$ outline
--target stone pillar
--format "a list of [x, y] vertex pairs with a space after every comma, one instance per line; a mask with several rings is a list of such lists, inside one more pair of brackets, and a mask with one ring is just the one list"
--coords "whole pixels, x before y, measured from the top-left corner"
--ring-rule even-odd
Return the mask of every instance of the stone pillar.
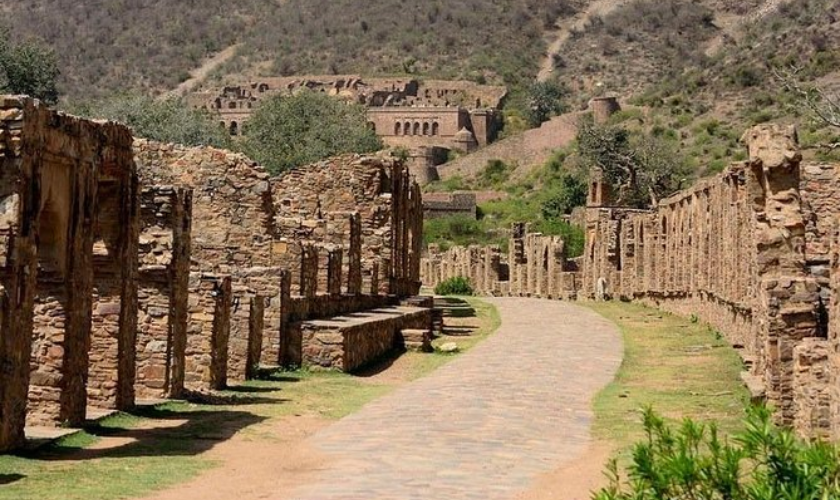
[[743, 138], [749, 149], [749, 189], [752, 196], [755, 230], [756, 259], [758, 267], [758, 331], [763, 344], [756, 367], [764, 376], [768, 400], [777, 408], [776, 418], [781, 424], [791, 425], [796, 411], [793, 402], [794, 348], [803, 338], [815, 336], [817, 327], [816, 309], [818, 285], [805, 271], [805, 228], [799, 193], [800, 177], [799, 163], [801, 159], [794, 128], [775, 125], [762, 125], [749, 130]]
[[[94, 305], [93, 310], [88, 393], [92, 405], [123, 410], [133, 408], [135, 399], [136, 357], [138, 302], [138, 277], [139, 200], [138, 181], [133, 167], [113, 178], [100, 178], [98, 188], [93, 262], [94, 268]], [[133, 162], [125, 161], [121, 163], [133, 166]]]
[[362, 277], [361, 222], [361, 218], [358, 213], [354, 213], [350, 220], [350, 228], [349, 243], [347, 251], [347, 293], [353, 295], [357, 295], [362, 293]]
[[232, 298], [231, 278], [227, 276], [223, 277], [199, 273], [190, 273], [190, 299], [188, 340], [186, 352], [186, 389], [203, 391], [223, 389], [227, 384], [227, 370]]
[[257, 378], [263, 344], [264, 325], [265, 315], [265, 305], [266, 299], [260, 295], [256, 295], [250, 299], [250, 316], [249, 327], [248, 352], [245, 375], [246, 379], [253, 379]]
[[343, 253], [340, 248], [334, 248], [327, 251], [327, 293], [331, 295], [340, 295], [342, 286], [342, 273]]

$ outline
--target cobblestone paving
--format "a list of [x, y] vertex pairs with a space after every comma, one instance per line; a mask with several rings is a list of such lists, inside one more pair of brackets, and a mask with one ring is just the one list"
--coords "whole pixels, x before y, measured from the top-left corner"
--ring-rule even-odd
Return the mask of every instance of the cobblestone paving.
[[417, 380], [312, 436], [312, 443], [331, 459], [313, 482], [290, 493], [288, 497], [298, 500], [415, 500], [508, 499], [531, 484], [537, 476], [575, 459], [587, 449], [591, 418], [591, 400], [595, 393], [612, 379], [621, 361], [622, 347], [619, 331], [613, 324], [589, 310], [563, 302], [518, 298], [486, 299], [497, 306], [503, 321], [498, 333], [425, 378]]

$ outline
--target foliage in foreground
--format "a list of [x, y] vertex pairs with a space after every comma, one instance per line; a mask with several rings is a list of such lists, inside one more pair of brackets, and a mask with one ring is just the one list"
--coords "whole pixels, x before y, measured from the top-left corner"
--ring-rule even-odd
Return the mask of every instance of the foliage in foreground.
[[232, 148], [232, 141], [224, 128], [205, 110], [194, 108], [181, 98], [174, 97], [158, 100], [148, 96], [138, 94], [115, 96], [80, 104], [67, 110], [75, 114], [95, 119], [106, 119], [123, 123], [132, 128], [134, 135], [152, 140], [194, 146], [206, 145], [222, 148]]
[[365, 110], [361, 105], [348, 103], [341, 99], [314, 92], [302, 92], [291, 96], [275, 96], [264, 101], [251, 117], [245, 126], [246, 134], [243, 149], [246, 154], [275, 174], [297, 167], [316, 162], [336, 155], [348, 153], [369, 153], [383, 148], [382, 142], [373, 130], [368, 127]]
[[834, 445], [821, 442], [807, 442], [796, 439], [791, 430], [778, 428], [771, 422], [771, 412], [765, 407], [753, 407], [749, 411], [744, 432], [736, 435], [731, 441], [721, 437], [714, 425], [705, 426], [686, 418], [678, 429], [674, 429], [650, 409], [645, 410], [643, 424], [648, 439], [635, 445], [632, 463], [626, 470], [627, 480], [622, 482], [615, 460], [608, 465], [609, 486], [594, 495], [594, 500], [653, 500], [680, 499], [703, 500], [824, 500], [840, 498], [840, 453]]
[[469, 280], [462, 276], [456, 276], [443, 281], [436, 286], [433, 292], [438, 295], [474, 295], [474, 290]]

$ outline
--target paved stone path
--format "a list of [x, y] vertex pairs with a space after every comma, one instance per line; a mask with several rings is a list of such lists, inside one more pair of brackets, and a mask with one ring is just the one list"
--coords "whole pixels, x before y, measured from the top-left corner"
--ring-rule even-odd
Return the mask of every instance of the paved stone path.
[[501, 313], [502, 326], [493, 336], [430, 375], [405, 386], [312, 436], [312, 443], [329, 457], [328, 464], [313, 482], [283, 496], [297, 500], [414, 500], [507, 499], [530, 486], [539, 474], [551, 471], [583, 454], [588, 446], [592, 396], [612, 379], [623, 357], [619, 331], [613, 324], [589, 310], [563, 302], [518, 298], [488, 299]]

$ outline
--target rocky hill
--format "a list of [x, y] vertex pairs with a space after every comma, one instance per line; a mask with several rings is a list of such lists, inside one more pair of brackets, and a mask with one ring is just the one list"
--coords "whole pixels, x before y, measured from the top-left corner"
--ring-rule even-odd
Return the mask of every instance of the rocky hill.
[[65, 95], [74, 98], [133, 89], [158, 92], [175, 88], [216, 54], [235, 46], [223, 61], [215, 60], [209, 76], [221, 79], [227, 76], [349, 73], [367, 74], [410, 74], [517, 84], [535, 77], [545, 45], [543, 37], [557, 19], [575, 13], [585, 0], [426, 0], [414, 3], [401, 0], [240, 0], [236, 2], [213, 0], [28, 0], [0, 3], [3, 21], [18, 37], [39, 37], [57, 50], [63, 71], [62, 89]]

